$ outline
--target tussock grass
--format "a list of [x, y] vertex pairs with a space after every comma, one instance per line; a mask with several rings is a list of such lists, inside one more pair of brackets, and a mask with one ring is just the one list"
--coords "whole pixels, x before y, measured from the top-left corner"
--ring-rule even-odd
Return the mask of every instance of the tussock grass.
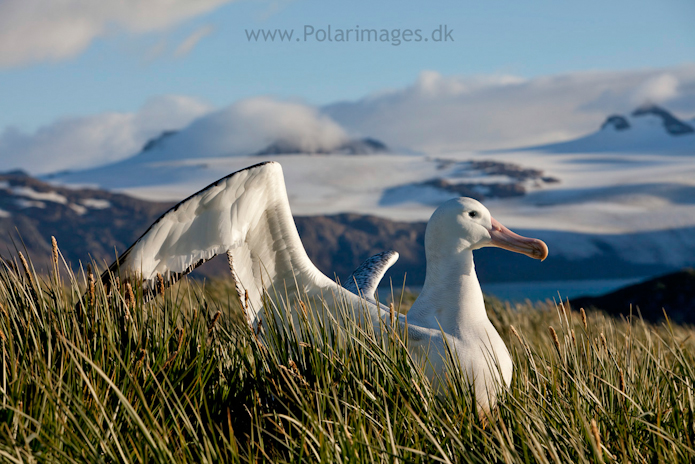
[[[628, 322], [589, 312], [586, 318], [551, 303], [510, 306], [495, 300], [488, 301], [488, 313], [511, 351], [515, 370], [511, 387], [503, 392], [493, 416], [481, 421], [465, 377], [452, 372], [443, 391], [435, 391], [408, 353], [403, 334], [375, 337], [377, 327], [313, 316], [325, 310], [319, 302], [307, 300], [285, 308], [283, 296], [266, 302], [266, 311], [274, 313], [257, 333], [246, 327], [231, 284], [184, 282], [147, 302], [140, 287], [113, 283], [120, 288], [109, 295], [89, 270], [61, 281], [57, 252], [52, 276], [36, 275], [29, 262], [15, 266], [0, 263], [0, 462], [259, 462], [687, 462], [695, 460], [694, 336], [691, 328], [649, 325], [638, 319]], [[303, 314], [290, 324], [287, 309]]]

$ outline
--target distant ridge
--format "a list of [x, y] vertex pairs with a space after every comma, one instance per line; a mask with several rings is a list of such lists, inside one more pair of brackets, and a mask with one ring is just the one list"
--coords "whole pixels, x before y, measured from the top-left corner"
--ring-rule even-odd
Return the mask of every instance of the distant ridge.
[[680, 119], [665, 109], [650, 102], [639, 107], [628, 115], [616, 114], [609, 115], [601, 125], [598, 131], [576, 139], [557, 143], [506, 150], [500, 152], [527, 151], [537, 151], [553, 153], [629, 152], [638, 153], [686, 153], [695, 154], [695, 126]]
[[[367, 137], [358, 139], [351, 139], [330, 149], [324, 148], [318, 148], [311, 150], [302, 147], [295, 142], [284, 140], [278, 140], [272, 143], [265, 148], [254, 153], [249, 153], [248, 156], [263, 156], [280, 155], [303, 154], [359, 154], [388, 153], [390, 150], [385, 143], [373, 138]], [[175, 130], [164, 131], [157, 136], [147, 141], [139, 153], [133, 156], [141, 155], [143, 153], [152, 151], [162, 146], [164, 142], [180, 132]]]
[[656, 105], [650, 104], [646, 104], [633, 111], [632, 116], [636, 117], [651, 114], [656, 116], [662, 119], [665, 130], [671, 135], [678, 136], [695, 132], [694, 128], [688, 124], [680, 120], [664, 109]]
[[606, 120], [601, 126], [601, 130], [605, 130], [611, 128], [617, 131], [628, 130], [631, 126], [627, 118], [621, 115], [610, 115]]
[[332, 149], [318, 149], [308, 152], [292, 142], [282, 141], [274, 142], [264, 149], [254, 153], [254, 156], [285, 155], [298, 154], [349, 154], [353, 155], [362, 154], [385, 153], [390, 151], [384, 143], [378, 140], [371, 138], [364, 138], [360, 139], [354, 139], [343, 143]]
[[161, 145], [164, 140], [180, 132], [176, 130], [168, 130], [164, 131], [157, 136], [147, 141], [141, 150], [141, 152], [145, 152], [150, 151], [157, 147]]
[[[93, 258], [99, 262], [112, 261], [117, 250], [122, 253], [155, 219], [174, 204], [146, 201], [97, 189], [77, 189], [52, 185], [18, 172], [10, 174], [0, 174], [0, 256], [8, 258], [15, 253], [15, 244], [22, 246], [17, 231], [38, 268], [50, 269], [51, 236], [55, 236], [66, 259], [75, 268]], [[522, 279], [531, 281], [626, 278], [662, 274], [686, 266], [695, 266], [695, 227], [663, 231], [622, 234], [589, 234], [544, 230], [516, 230], [519, 234], [537, 237], [545, 241], [553, 252], [543, 264], [520, 255], [489, 248], [476, 251], [476, 272], [483, 282], [502, 282]], [[394, 221], [370, 215], [344, 214], [293, 217], [309, 257], [326, 275], [345, 278], [367, 257], [382, 251], [393, 249], [402, 255], [385, 279], [394, 277], [394, 286], [400, 285], [406, 273], [408, 285], [421, 285], [424, 279], [425, 264], [424, 245], [425, 223]], [[216, 259], [200, 268], [199, 275], [228, 277], [227, 259]], [[648, 248], [659, 260], [639, 260], [641, 250]]]
[[634, 316], [640, 315], [649, 322], [656, 322], [664, 320], [664, 312], [674, 322], [681, 324], [695, 324], [695, 269], [685, 269], [681, 271], [661, 276], [596, 297], [580, 297], [572, 300], [571, 304], [574, 309], [585, 308], [596, 308], [613, 315], [629, 316], [631, 309]]

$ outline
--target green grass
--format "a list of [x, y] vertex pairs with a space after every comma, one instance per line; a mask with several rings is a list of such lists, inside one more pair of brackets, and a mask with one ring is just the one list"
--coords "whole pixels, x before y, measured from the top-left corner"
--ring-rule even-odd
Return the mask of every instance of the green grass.
[[[182, 283], [167, 290], [164, 295], [146, 303], [137, 287], [134, 303], [126, 295], [124, 286], [109, 296], [97, 280], [91, 296], [89, 276], [44, 276], [0, 264], [0, 345], [0, 462], [9, 462], [533, 462], [690, 462], [695, 460], [695, 339], [691, 328], [622, 321], [589, 312], [585, 327], [579, 314], [549, 303], [512, 307], [495, 300], [488, 301], [488, 313], [511, 351], [515, 369], [511, 387], [503, 392], [493, 416], [481, 421], [465, 378], [454, 371], [444, 390], [435, 392], [408, 353], [402, 334], [375, 337], [372, 328], [348, 322], [341, 324], [313, 318], [311, 309], [298, 325], [267, 323], [259, 335], [247, 328], [228, 282]], [[284, 317], [286, 308], [268, 303], [268, 310]]]

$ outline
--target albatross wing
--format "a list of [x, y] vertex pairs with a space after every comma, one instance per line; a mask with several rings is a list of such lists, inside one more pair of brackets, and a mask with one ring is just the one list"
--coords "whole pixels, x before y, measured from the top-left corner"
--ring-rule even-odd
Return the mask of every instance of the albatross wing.
[[248, 292], [250, 300], [249, 317], [254, 321], [261, 306], [263, 291], [274, 286], [280, 292], [296, 289], [312, 294], [340, 292], [340, 288], [313, 265], [303, 248], [290, 209], [281, 167], [277, 162], [264, 162], [236, 172], [219, 180], [181, 202], [162, 215], [110, 268], [111, 272], [139, 275], [152, 289], [156, 289], [156, 280], [159, 274], [169, 285], [216, 255], [226, 253], [234, 265], [233, 272], [239, 290]]
[[344, 283], [342, 287], [355, 294], [360, 295], [372, 303], [376, 303], [375, 298], [375, 293], [379, 284], [387, 270], [398, 260], [399, 253], [395, 251], [387, 251], [376, 254], [364, 261], [347, 279]]

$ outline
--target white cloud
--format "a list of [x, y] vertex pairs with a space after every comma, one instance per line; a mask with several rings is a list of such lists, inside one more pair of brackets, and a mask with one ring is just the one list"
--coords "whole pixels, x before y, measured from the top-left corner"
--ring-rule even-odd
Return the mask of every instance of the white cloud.
[[345, 131], [329, 117], [320, 113], [318, 109], [298, 102], [276, 100], [268, 97], [257, 97], [239, 101], [225, 108], [198, 119], [183, 131], [166, 140], [159, 151], [148, 153], [148, 159], [181, 159], [195, 157], [212, 157], [230, 155], [247, 155], [265, 148], [272, 143], [280, 141], [288, 143], [308, 152], [331, 149], [348, 139]]
[[106, 113], [83, 117], [63, 118], [40, 128], [35, 133], [27, 134], [12, 128], [6, 129], [0, 136], [0, 153], [3, 153], [3, 167], [7, 169], [21, 168], [33, 174], [40, 174], [69, 169], [82, 169], [120, 160], [139, 151], [148, 140], [165, 130], [179, 129], [212, 109], [209, 106], [193, 98], [180, 96], [162, 96], [149, 100], [137, 113]]
[[34, 174], [48, 173], [66, 169], [83, 169], [121, 160], [140, 151], [145, 142], [165, 130], [186, 128], [163, 142], [142, 159], [163, 160], [252, 154], [277, 141], [287, 142], [307, 152], [331, 150], [350, 137], [374, 137], [395, 148], [403, 147], [430, 152], [508, 148], [566, 140], [595, 131], [610, 113], [631, 113], [644, 97], [690, 119], [695, 113], [695, 64], [667, 69], [608, 72], [585, 72], [525, 79], [513, 76], [445, 77], [433, 72], [424, 72], [414, 84], [403, 89], [375, 94], [358, 101], [337, 103], [321, 109], [296, 101], [282, 101], [267, 97], [245, 99], [217, 111], [194, 99], [180, 96], [166, 96], [151, 100], [135, 113], [107, 113], [86, 117], [61, 119], [29, 135], [10, 128], [0, 135], [0, 147], [4, 169], [23, 168]]
[[179, 129], [189, 124], [196, 119], [213, 111], [213, 106], [191, 97], [178, 95], [165, 95], [149, 99], [133, 117], [133, 123], [139, 138], [147, 140], [157, 135], [163, 130]]
[[232, 0], [98, 0], [3, 0], [0, 4], [0, 67], [9, 67], [47, 60], [59, 60], [74, 56], [85, 49], [94, 39], [116, 30], [124, 30], [136, 33], [161, 30], [189, 18], [208, 12]]
[[527, 79], [511, 76], [445, 77], [433, 71], [424, 71], [413, 85], [399, 90], [376, 94], [354, 102], [343, 102], [327, 106], [324, 111], [348, 130], [378, 138], [390, 145], [430, 151], [507, 148], [565, 140], [597, 130], [608, 114], [615, 113], [628, 113], [647, 100], [684, 113], [689, 118], [695, 111], [695, 64], [666, 69], [606, 72], [580, 72]]
[[211, 25], [205, 25], [192, 32], [187, 38], [183, 40], [174, 52], [174, 56], [178, 57], [182, 57], [186, 55], [191, 52], [196, 45], [205, 37], [210, 34], [214, 31], [214, 27]]
[[663, 103], [677, 96], [679, 83], [677, 78], [672, 74], [663, 73], [648, 79], [642, 84], [637, 87], [634, 91], [631, 98], [632, 104], [639, 105], [649, 102], [658, 104]]
[[9, 128], [0, 137], [0, 152], [4, 155], [3, 164], [7, 169], [22, 168], [33, 174], [44, 174], [68, 169], [79, 170], [119, 161], [138, 153], [146, 142], [166, 130], [186, 128], [166, 139], [156, 150], [146, 152], [148, 160], [177, 159], [231, 155], [246, 155], [263, 149], [272, 143], [280, 141], [310, 152], [332, 149], [348, 139], [346, 132], [334, 121], [314, 107], [291, 101], [281, 101], [266, 97], [259, 97], [239, 101], [223, 109], [212, 112], [210, 107], [194, 99], [180, 96], [163, 96], [149, 101], [136, 113], [107, 113], [86, 117], [61, 119], [29, 135]]

